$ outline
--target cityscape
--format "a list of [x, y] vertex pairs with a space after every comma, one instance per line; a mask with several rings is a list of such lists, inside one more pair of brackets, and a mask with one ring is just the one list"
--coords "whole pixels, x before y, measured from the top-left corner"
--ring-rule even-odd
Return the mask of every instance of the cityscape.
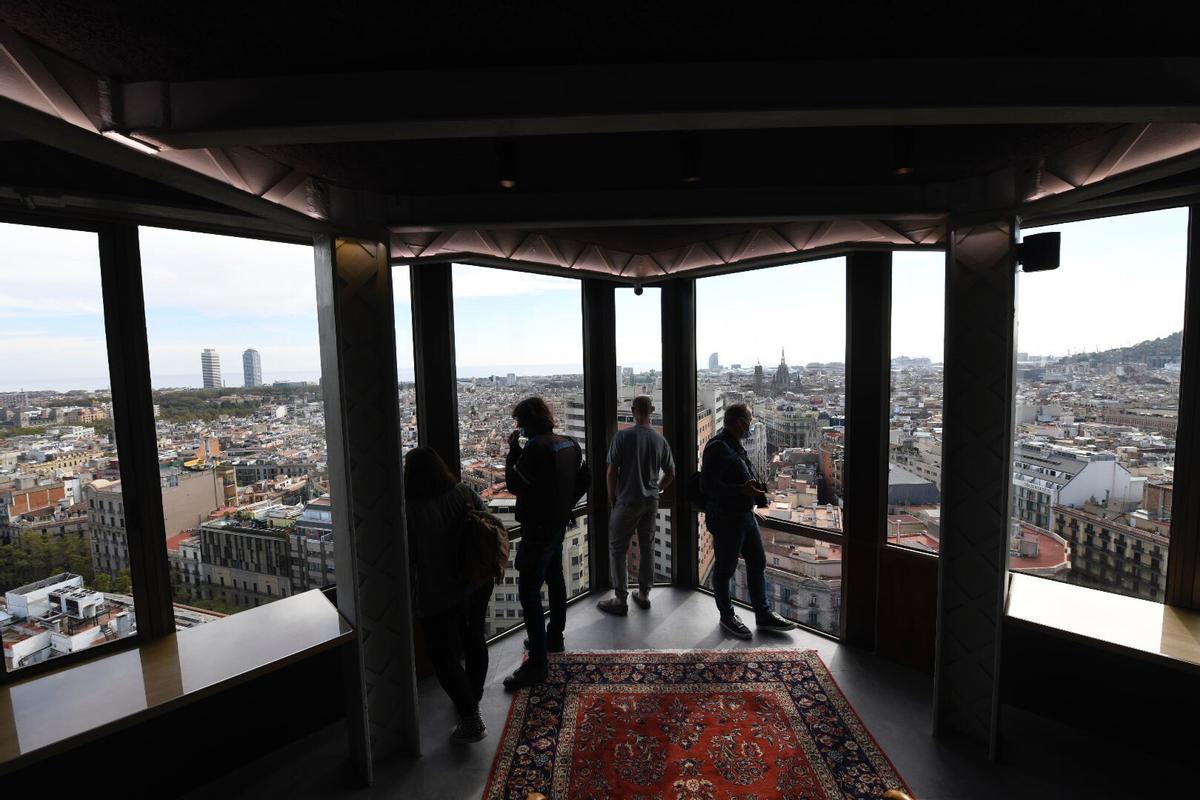
[[[264, 348], [219, 346], [191, 349], [192, 373], [176, 387], [156, 387], [153, 394], [166, 540], [178, 628], [191, 627], [336, 581], [324, 414], [320, 380], [263, 380], [278, 373]], [[1169, 538], [1182, 335], [1177, 331], [1119, 347], [1042, 355], [1021, 351], [1016, 358], [1010, 569], [1162, 602]], [[131, 635], [137, 630], [111, 394], [104, 388], [40, 389], [0, 392], [0, 611], [6, 668], [17, 669]], [[723, 359], [720, 347], [697, 354], [697, 441], [702, 451], [731, 403], [747, 403], [755, 418], [744, 444], [755, 470], [769, 488], [767, 506], [758, 510], [767, 557], [767, 597], [774, 611], [813, 628], [836, 635], [840, 624], [843, 522], [846, 413], [844, 297], [837, 297], [841, 261], [802, 273], [810, 289], [829, 288], [805, 330], [825, 326], [830, 336], [779, 336], [774, 346], [759, 332], [754, 347], [776, 352], [780, 360]], [[936, 555], [940, 541], [943, 368], [940, 349], [905, 355], [905, 325], [941, 329], [942, 295], [924, 289], [915, 299], [894, 298], [886, 541]], [[462, 478], [513, 531], [513, 558], [521, 542], [503, 466], [514, 403], [533, 394], [548, 399], [562, 431], [586, 445], [583, 370], [568, 365], [580, 355], [577, 283], [539, 276], [536, 291], [574, 292], [574, 311], [552, 324], [574, 329], [541, 363], [566, 364], [561, 370], [525, 369], [510, 340], [505, 371], [460, 370], [457, 391]], [[617, 425], [631, 426], [630, 400], [650, 394], [658, 410], [650, 422], [661, 431], [663, 376], [658, 367], [658, 332], [647, 327], [619, 340], [619, 356], [639, 365], [617, 368]], [[399, 406], [404, 451], [419, 442], [415, 386], [411, 381], [409, 319], [398, 290]], [[583, 506], [563, 545], [563, 567], [570, 597], [589, 591], [591, 553]], [[488, 636], [497, 635], [523, 622], [512, 561], [488, 608]], [[660, 508], [652, 551], [656, 580], [670, 581], [672, 565], [671, 510]], [[713, 297], [736, 275], [698, 281], [698, 331], [719, 331]], [[713, 544], [700, 516], [699, 566], [702, 585], [711, 587]], [[222, 372], [222, 353], [241, 360], [241, 385], [228, 385]], [[748, 603], [745, 566], [739, 562], [733, 596]], [[537, 349], [547, 332], [524, 328], [525, 347]], [[466, 305], [456, 308], [457, 326], [477, 325]], [[806, 265], [761, 270], [764, 281], [774, 272], [805, 270]], [[638, 548], [629, 549], [631, 575], [637, 572]], [[658, 315], [653, 297], [642, 326]], [[594, 468], [604, 455], [584, 452]], [[1018, 345], [1026, 340], [1025, 305]], [[475, 283], [478, 302], [492, 302]]]

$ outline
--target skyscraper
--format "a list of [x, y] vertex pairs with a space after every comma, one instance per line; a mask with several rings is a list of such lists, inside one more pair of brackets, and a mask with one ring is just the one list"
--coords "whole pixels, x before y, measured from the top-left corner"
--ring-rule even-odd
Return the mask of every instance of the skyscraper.
[[719, 368], [719, 360], [718, 353], [715, 352], [710, 355], [708, 362], [708, 367], [710, 370]]
[[219, 388], [223, 387], [219, 354], [215, 349], [207, 348], [202, 351], [201, 357], [203, 384], [203, 388]]
[[246, 349], [243, 354], [244, 386], [249, 387], [263, 385], [260, 353], [254, 349]]

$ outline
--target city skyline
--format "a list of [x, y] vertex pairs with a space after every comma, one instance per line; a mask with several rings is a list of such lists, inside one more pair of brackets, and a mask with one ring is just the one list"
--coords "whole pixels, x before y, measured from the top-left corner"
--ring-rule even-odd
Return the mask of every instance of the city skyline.
[[[194, 361], [197, 349], [212, 346], [232, 364], [250, 341], [268, 363], [264, 381], [320, 378], [313, 257], [309, 247], [171, 230], [140, 228], [152, 379], [156, 387], [201, 385]], [[1114, 348], [1167, 335], [1181, 329], [1187, 210], [1175, 209], [1025, 231], [1063, 231], [1062, 267], [1057, 271], [1020, 276], [1018, 349], [1033, 355], [1057, 356]], [[3, 224], [0, 233], [9, 257], [20, 263], [52, 264], [55, 268], [16, 270], [0, 293], [0, 317], [5, 320], [4, 352], [7, 368], [0, 380], [0, 390], [103, 389], [109, 385], [95, 234]], [[724, 363], [775, 365], [778, 348], [785, 347], [795, 365], [845, 360], [844, 259], [835, 259], [698, 280], [697, 363], [716, 350]], [[498, 373], [544, 374], [582, 371], [580, 292], [578, 280], [455, 264], [457, 362], [462, 378]], [[893, 354], [942, 360], [942, 315], [919, 310], [939, 307], [943, 296], [944, 259], [941, 253], [896, 253], [893, 287], [894, 315], [917, 308], [893, 329]], [[659, 289], [648, 288], [640, 297], [624, 287], [618, 293], [618, 360], [638, 369], [661, 367]], [[406, 268], [396, 268], [397, 342], [402, 381], [412, 377], [411, 313]], [[747, 310], [730, 324], [713, 317], [722, 304]], [[779, 298], [797, 298], [788, 307]]]

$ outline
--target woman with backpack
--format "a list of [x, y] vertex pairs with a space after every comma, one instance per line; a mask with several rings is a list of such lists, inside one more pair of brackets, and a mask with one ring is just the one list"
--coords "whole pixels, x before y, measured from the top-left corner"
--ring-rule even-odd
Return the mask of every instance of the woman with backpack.
[[484, 625], [493, 583], [490, 577], [481, 582], [463, 573], [463, 532], [474, 512], [486, 512], [486, 505], [474, 489], [457, 481], [440, 456], [430, 447], [417, 447], [406, 454], [404, 461], [404, 481], [411, 570], [415, 587], [416, 613], [422, 628], [437, 679], [455, 706], [460, 720], [449, 738], [455, 743], [478, 742], [488, 733], [478, 709], [489, 665]]

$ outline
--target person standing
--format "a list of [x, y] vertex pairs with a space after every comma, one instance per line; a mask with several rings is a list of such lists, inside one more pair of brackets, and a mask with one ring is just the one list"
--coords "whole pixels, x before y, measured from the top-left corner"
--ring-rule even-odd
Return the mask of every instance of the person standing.
[[765, 486], [756, 479], [748, 457], [741, 441], [750, 429], [753, 414], [745, 404], [737, 403], [725, 409], [723, 428], [704, 446], [700, 486], [706, 498], [706, 524], [712, 536], [714, 554], [713, 589], [722, 628], [739, 639], [752, 639], [751, 631], [736, 615], [730, 595], [730, 582], [736, 571], [739, 555], [745, 560], [748, 589], [758, 629], [774, 631], [792, 630], [797, 625], [769, 609], [765, 591], [766, 556], [754, 509], [758, 505], [765, 505]]
[[[521, 525], [521, 537], [514, 563], [518, 571], [518, 593], [527, 629], [529, 646], [528, 659], [503, 682], [506, 690], [513, 691], [543, 681], [548, 673], [548, 650], [563, 651], [567, 596], [562, 564], [562, 547], [566, 529], [574, 523], [573, 511], [576, 503], [587, 490], [591, 477], [578, 443], [570, 437], [554, 433], [555, 421], [549, 406], [538, 396], [520, 401], [512, 412], [518, 428], [510, 436], [505, 472], [508, 490], [516, 496], [516, 519]], [[543, 627], [543, 609], [540, 592], [543, 584], [547, 586], [550, 611], [548, 625]]]
[[636, 533], [639, 544], [638, 590], [633, 595], [634, 602], [643, 609], [650, 608], [649, 596], [654, 577], [653, 541], [659, 496], [675, 478], [675, 467], [671, 450], [665, 438], [651, 427], [651, 416], [655, 409], [649, 396], [639, 395], [633, 399], [631, 407], [635, 425], [615, 434], [608, 451], [607, 488], [611, 512], [609, 525], [610, 567], [615, 596], [597, 604], [602, 612], [623, 616], [628, 612], [627, 553], [631, 539]]
[[477, 742], [488, 733], [478, 709], [489, 665], [484, 623], [493, 585], [490, 581], [476, 586], [467, 586], [459, 577], [458, 550], [463, 524], [469, 510], [486, 511], [486, 505], [473, 488], [458, 482], [439, 455], [431, 448], [418, 446], [404, 456], [404, 479], [411, 568], [415, 588], [416, 614], [421, 625], [437, 680], [454, 704], [460, 720], [449, 738], [456, 743]]

